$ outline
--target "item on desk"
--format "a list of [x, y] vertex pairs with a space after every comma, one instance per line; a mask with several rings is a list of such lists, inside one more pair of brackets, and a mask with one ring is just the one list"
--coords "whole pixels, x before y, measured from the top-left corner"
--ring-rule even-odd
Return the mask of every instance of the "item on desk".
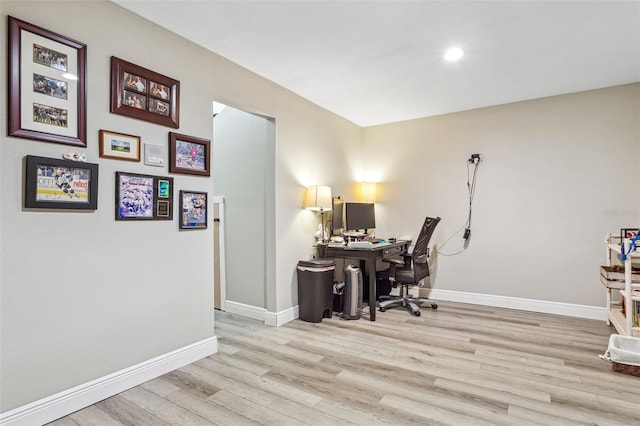
[[390, 243], [395, 243], [397, 241], [396, 238], [389, 238], [386, 240]]
[[337, 243], [342, 243], [344, 242], [344, 238], [340, 236], [333, 236], [330, 238], [330, 242]]
[[347, 244], [344, 242], [330, 242], [326, 244], [328, 245], [326, 246], [331, 247], [343, 247]]
[[352, 241], [347, 244], [349, 248], [372, 248], [375, 244], [369, 241]]
[[323, 232], [323, 225], [319, 223], [315, 236], [317, 242], [321, 242], [326, 241], [326, 237], [329, 235], [327, 228], [324, 228], [324, 235]]
[[343, 234], [344, 236], [349, 237], [363, 237], [366, 235], [362, 232], [358, 231], [344, 231]]

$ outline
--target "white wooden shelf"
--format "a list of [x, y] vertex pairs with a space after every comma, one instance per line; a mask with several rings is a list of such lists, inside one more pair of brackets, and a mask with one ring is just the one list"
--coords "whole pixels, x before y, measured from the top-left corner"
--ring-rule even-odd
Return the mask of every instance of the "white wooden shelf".
[[[621, 249], [619, 244], [613, 244], [609, 243], [608, 246], [609, 250], [611, 250], [619, 254], [621, 253]], [[636, 251], [631, 253], [628, 256], [628, 258], [636, 258], [640, 259], [640, 252]]]

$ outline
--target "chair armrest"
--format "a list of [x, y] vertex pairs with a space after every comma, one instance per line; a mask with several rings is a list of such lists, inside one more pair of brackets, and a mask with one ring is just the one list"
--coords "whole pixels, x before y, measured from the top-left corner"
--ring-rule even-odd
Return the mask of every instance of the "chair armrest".
[[429, 255], [425, 254], [421, 256], [419, 256], [413, 261], [416, 263], [422, 264], [427, 263], [428, 257], [428, 256]]
[[402, 260], [393, 258], [382, 258], [381, 261], [388, 263], [391, 265], [403, 266], [406, 263]]

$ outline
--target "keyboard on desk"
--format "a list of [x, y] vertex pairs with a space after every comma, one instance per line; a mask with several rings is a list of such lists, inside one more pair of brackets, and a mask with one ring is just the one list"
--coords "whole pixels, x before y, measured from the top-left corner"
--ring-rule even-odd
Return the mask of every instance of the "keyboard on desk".
[[350, 248], [371, 248], [380, 246], [388, 244], [383, 240], [377, 239], [373, 240], [353, 241], [348, 243], [347, 246]]

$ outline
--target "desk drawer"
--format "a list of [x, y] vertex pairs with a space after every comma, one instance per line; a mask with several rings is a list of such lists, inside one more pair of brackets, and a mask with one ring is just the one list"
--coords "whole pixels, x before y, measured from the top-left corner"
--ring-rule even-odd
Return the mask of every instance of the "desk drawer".
[[387, 257], [395, 255], [404, 252], [403, 247], [399, 246], [398, 247], [394, 247], [385, 249], [382, 251], [382, 257]]

